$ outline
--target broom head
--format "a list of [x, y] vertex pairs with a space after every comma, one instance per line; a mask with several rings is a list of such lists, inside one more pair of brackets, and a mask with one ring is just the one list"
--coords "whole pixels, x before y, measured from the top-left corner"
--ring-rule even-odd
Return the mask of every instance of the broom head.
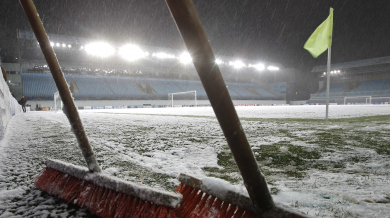
[[184, 217], [188, 218], [199, 217], [225, 218], [223, 217], [243, 218], [306, 218], [307, 216], [287, 209], [282, 206], [277, 204], [272, 208], [266, 211], [262, 211], [254, 206], [249, 197], [240, 193], [225, 188], [222, 184], [218, 187], [212, 187], [208, 185], [201, 180], [184, 174], [180, 174], [179, 179], [181, 183], [174, 192], [183, 194], [183, 199], [180, 207], [175, 210], [178, 217]]
[[97, 215], [103, 217], [175, 217], [175, 210], [179, 205], [183, 195], [158, 190], [145, 186], [126, 181], [101, 173], [90, 173], [87, 168], [78, 166], [61, 161], [49, 159], [46, 163], [46, 167], [34, 180], [35, 186], [42, 190], [88, 210]]

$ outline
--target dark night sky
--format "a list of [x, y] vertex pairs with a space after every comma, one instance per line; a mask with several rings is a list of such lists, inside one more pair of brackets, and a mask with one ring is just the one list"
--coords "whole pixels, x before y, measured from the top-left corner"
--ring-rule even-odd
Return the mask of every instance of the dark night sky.
[[[201, 20], [216, 54], [220, 54], [245, 58], [278, 62], [289, 68], [295, 68], [305, 71], [311, 70], [314, 65], [326, 65], [326, 52], [315, 60], [303, 47], [305, 42], [318, 25], [328, 17], [330, 7], [334, 7], [334, 31], [332, 51], [332, 62], [334, 63], [386, 56], [390, 56], [390, 0], [336, 0], [332, 1], [320, 0], [194, 0]], [[48, 33], [102, 39], [115, 43], [133, 43], [181, 49], [185, 47], [164, 0], [54, 0], [36, 0], [35, 3]], [[0, 41], [1, 54], [4, 58], [7, 54], [7, 46], [15, 45], [9, 41], [15, 41], [17, 28], [22, 29], [30, 29], [28, 22], [17, 0], [2, 0], [0, 4], [0, 26], [4, 30]]]

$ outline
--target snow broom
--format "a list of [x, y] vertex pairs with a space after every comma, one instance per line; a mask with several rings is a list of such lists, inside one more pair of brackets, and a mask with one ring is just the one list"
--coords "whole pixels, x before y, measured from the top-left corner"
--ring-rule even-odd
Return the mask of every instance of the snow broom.
[[35, 179], [35, 186], [42, 190], [58, 197], [87, 209], [93, 213], [102, 217], [175, 217], [175, 210], [181, 202], [182, 195], [156, 190], [143, 185], [139, 185], [116, 178], [114, 178], [102, 173], [84, 130], [83, 126], [64, 76], [61, 70], [57, 59], [32, 0], [19, 0], [25, 12], [47, 62], [64, 105], [63, 110], [71, 125], [72, 130], [76, 137], [80, 148], [87, 164], [88, 168], [77, 166], [57, 160], [47, 160], [46, 167]]
[[192, 1], [190, 0], [166, 0], [168, 6], [179, 30], [206, 92], [231, 151], [239, 169], [250, 198], [245, 196], [232, 194], [222, 195], [218, 195], [219, 191], [203, 188], [203, 183], [199, 180], [181, 174], [179, 180], [183, 183], [175, 190], [183, 194], [183, 200], [181, 205], [177, 210], [177, 216], [182, 217], [259, 217], [306, 217], [297, 213], [288, 210], [279, 205], [275, 205], [264, 177], [261, 173], [252, 151], [248, 142], [220, 71], [211, 47]]

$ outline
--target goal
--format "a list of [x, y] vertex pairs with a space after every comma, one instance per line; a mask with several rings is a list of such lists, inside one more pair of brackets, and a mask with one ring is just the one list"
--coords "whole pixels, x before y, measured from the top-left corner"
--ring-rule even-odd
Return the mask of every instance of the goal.
[[372, 100], [372, 104], [390, 104], [390, 97], [373, 97]]
[[197, 107], [197, 98], [196, 91], [185, 91], [187, 92], [168, 93], [168, 101], [169, 99], [168, 107]]
[[53, 109], [57, 111], [58, 110], [62, 110], [63, 105], [62, 102], [61, 98], [58, 91], [54, 93], [54, 107]]
[[344, 105], [351, 104], [371, 104], [372, 98], [372, 96], [347, 96], [349, 97], [344, 97]]

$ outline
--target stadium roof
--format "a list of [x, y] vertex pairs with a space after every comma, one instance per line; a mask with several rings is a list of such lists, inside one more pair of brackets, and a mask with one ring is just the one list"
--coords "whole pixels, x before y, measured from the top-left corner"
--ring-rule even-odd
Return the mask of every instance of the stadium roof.
[[[333, 64], [331, 66], [331, 70], [336, 70], [351, 68], [368, 66], [375, 65], [386, 64], [390, 64], [390, 56], [386, 56], [386, 57], [375, 58], [371, 59], [360, 60], [356, 61]], [[315, 66], [312, 70], [311, 72], [315, 73], [319, 72], [323, 72], [327, 71], [327, 65], [323, 65], [321, 66]]]

